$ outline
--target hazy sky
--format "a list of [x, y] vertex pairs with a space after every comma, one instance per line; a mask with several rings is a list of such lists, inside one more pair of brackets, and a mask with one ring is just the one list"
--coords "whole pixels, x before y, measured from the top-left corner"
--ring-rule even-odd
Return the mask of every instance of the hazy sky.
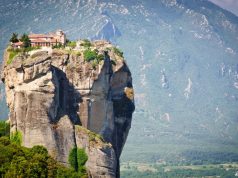
[[223, 8], [232, 12], [238, 16], [238, 0], [209, 0]]

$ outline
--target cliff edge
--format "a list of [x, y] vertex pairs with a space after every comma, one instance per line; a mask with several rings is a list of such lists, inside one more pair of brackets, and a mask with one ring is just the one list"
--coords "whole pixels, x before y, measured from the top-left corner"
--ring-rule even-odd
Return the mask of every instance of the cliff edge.
[[105, 41], [93, 41], [89, 46], [83, 41], [79, 41], [75, 49], [44, 49], [18, 54], [9, 62], [10, 53], [8, 48], [5, 52], [3, 70], [1, 78], [5, 85], [7, 104], [10, 110], [9, 117], [12, 133], [17, 131], [21, 133], [22, 137], [22, 146], [31, 147], [35, 145], [42, 145], [46, 147], [53, 158], [67, 165], [69, 153], [74, 147], [84, 148], [88, 156], [88, 160], [86, 164], [87, 170], [90, 177], [119, 177], [119, 159], [131, 125], [132, 114], [134, 110], [134, 96], [132, 84], [132, 79], [130, 71], [124, 60], [121, 52], [111, 44]]

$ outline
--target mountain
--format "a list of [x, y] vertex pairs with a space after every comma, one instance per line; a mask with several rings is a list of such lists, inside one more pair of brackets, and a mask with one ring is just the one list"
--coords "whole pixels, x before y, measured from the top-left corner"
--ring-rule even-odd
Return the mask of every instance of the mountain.
[[[30, 1], [24, 0], [2, 0], [0, 7], [0, 33], [1, 39], [0, 44], [1, 54], [12, 32], [22, 33], [27, 32], [48, 32], [60, 28], [65, 31], [70, 39], [85, 38], [93, 39], [100, 38], [106, 38], [115, 43], [124, 51], [124, 55], [132, 72], [135, 91], [136, 109], [129, 138], [122, 155], [122, 161], [155, 162], [162, 160], [171, 161], [179, 161], [188, 160], [196, 153], [207, 158], [227, 152], [238, 160], [237, 146], [238, 126], [238, 113], [237, 109], [238, 101], [238, 17], [205, 0], [163, 0], [157, 1], [149, 0], [145, 1], [141, 0], [116, 0], [112, 1], [104, 0], [54, 0], [44, 1], [34, 0]], [[6, 118], [5, 114], [2, 118]]]

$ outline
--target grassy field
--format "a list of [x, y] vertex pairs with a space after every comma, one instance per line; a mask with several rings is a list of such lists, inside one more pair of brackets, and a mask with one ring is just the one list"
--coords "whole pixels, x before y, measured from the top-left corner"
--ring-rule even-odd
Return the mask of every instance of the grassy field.
[[199, 165], [168, 165], [165, 163], [148, 164], [132, 162], [128, 162], [126, 163], [122, 163], [121, 166], [121, 177], [124, 178], [132, 178], [136, 177], [145, 178], [173, 178], [198, 177], [196, 178], [205, 177], [213, 178], [217, 177], [226, 178], [238, 177], [238, 163], [215, 164]]

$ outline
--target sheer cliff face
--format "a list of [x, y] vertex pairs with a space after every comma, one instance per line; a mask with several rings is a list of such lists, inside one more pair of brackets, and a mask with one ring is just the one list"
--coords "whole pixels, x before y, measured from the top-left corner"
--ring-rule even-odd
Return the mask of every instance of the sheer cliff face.
[[[4, 56], [5, 62], [4, 69], [2, 75], [2, 80], [5, 84], [7, 101], [10, 111], [9, 117], [11, 125], [11, 132], [20, 131], [22, 134], [23, 146], [30, 147], [37, 145], [42, 145], [48, 148], [50, 154], [62, 163], [67, 164], [68, 156], [71, 149], [76, 146], [85, 149], [89, 157], [86, 165], [91, 176], [102, 175], [106, 177], [119, 177], [119, 158], [127, 137], [130, 128], [132, 116], [134, 109], [133, 93], [131, 73], [122, 57], [116, 53], [112, 45], [104, 41], [94, 41], [91, 49], [97, 49], [99, 54], [104, 54], [104, 59], [98, 64], [93, 66], [90, 62], [85, 62], [83, 54], [83, 47], [80, 47], [78, 51], [55, 50], [46, 52], [46, 51], [35, 52], [30, 55], [17, 56], [11, 64], [7, 64], [8, 52], [6, 51]], [[94, 133], [100, 134], [105, 141], [100, 140]]]

